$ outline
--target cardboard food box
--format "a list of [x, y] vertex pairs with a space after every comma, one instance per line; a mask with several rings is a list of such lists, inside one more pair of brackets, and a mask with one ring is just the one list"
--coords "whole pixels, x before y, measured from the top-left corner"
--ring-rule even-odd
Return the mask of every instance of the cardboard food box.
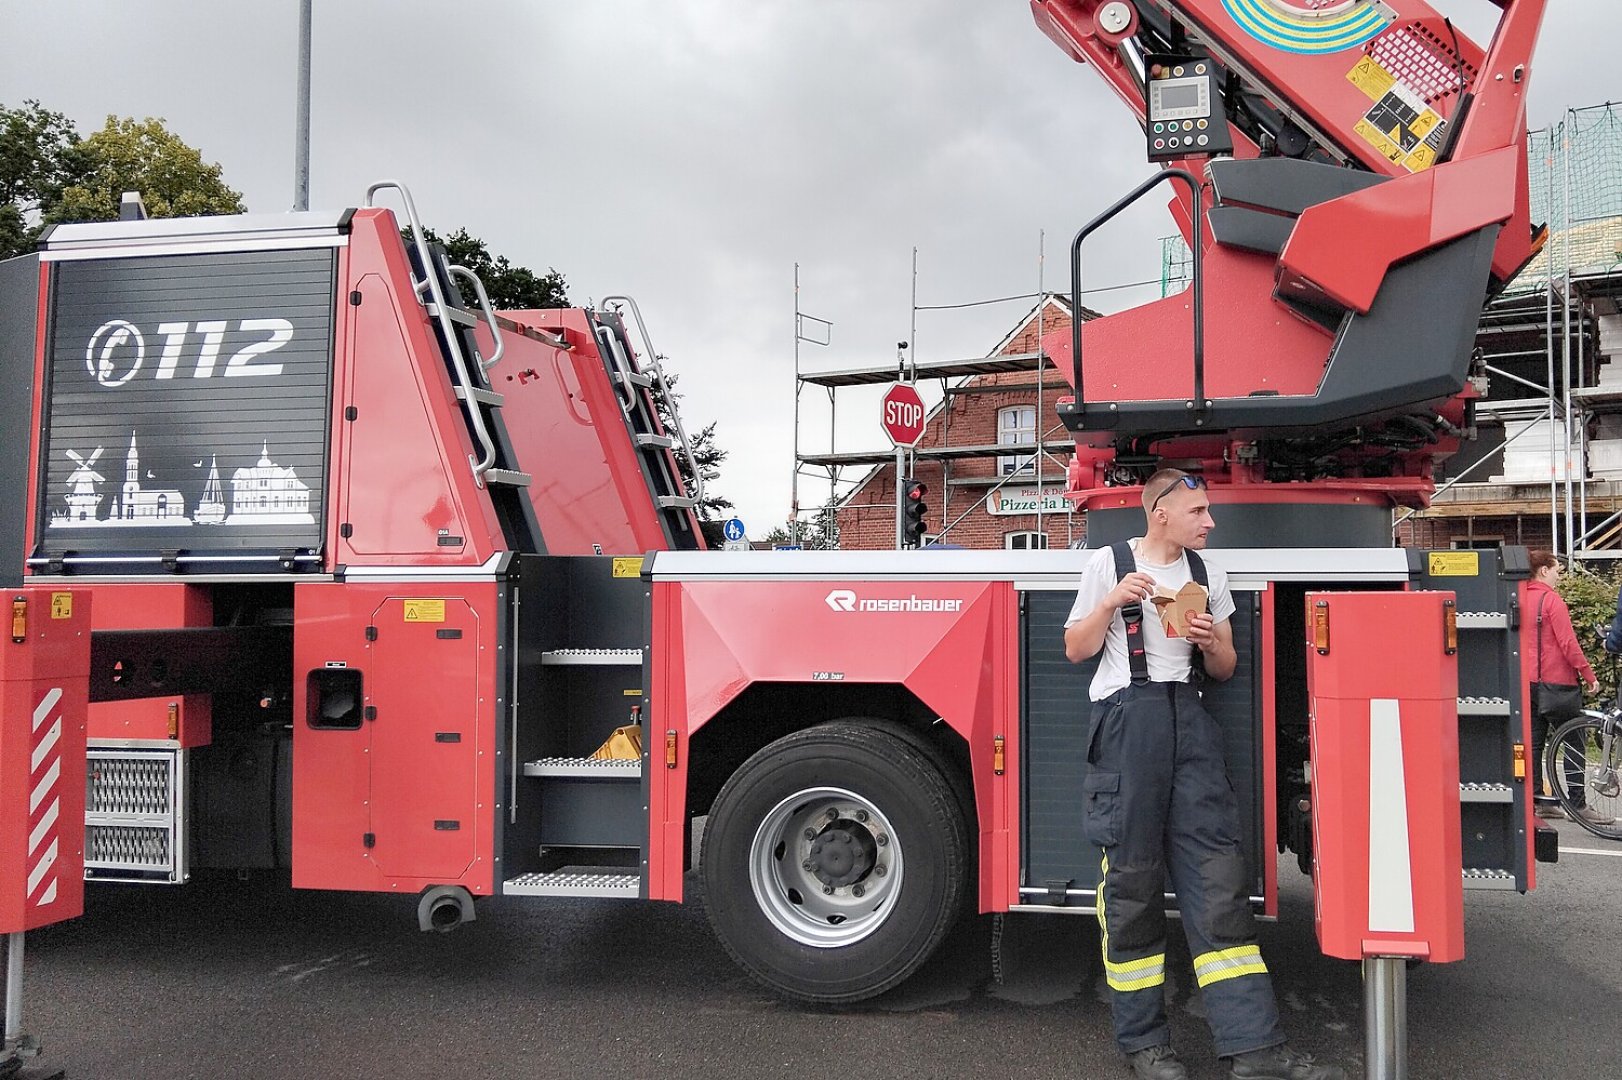
[[1175, 591], [1165, 586], [1157, 586], [1151, 600], [1162, 621], [1163, 629], [1167, 637], [1186, 637], [1189, 617], [1207, 611], [1208, 590], [1196, 582], [1190, 581]]

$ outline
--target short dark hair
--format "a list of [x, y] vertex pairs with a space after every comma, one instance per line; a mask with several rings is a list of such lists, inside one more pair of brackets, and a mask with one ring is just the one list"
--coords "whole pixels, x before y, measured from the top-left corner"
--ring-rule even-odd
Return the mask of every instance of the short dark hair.
[[1558, 560], [1550, 551], [1539, 549], [1531, 549], [1529, 553], [1529, 564], [1534, 574], [1546, 568], [1558, 566]]
[[1153, 504], [1170, 492], [1183, 478], [1191, 475], [1185, 471], [1174, 468], [1162, 468], [1153, 474], [1144, 484], [1142, 500], [1146, 514]]

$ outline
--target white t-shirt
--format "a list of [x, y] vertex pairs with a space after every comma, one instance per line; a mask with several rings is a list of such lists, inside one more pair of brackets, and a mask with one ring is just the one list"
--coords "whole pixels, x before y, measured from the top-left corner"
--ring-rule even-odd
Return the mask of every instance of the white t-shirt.
[[[1149, 679], [1158, 682], [1186, 681], [1190, 677], [1193, 646], [1184, 639], [1167, 637], [1152, 604], [1144, 603], [1143, 635]], [[1124, 620], [1118, 611], [1108, 625], [1099, 665], [1090, 687], [1089, 697], [1096, 702], [1128, 686], [1131, 682]], [[1118, 583], [1112, 550], [1106, 547], [1095, 552], [1084, 570], [1075, 602], [1066, 623], [1066, 628], [1090, 615]], [[1217, 623], [1228, 620], [1235, 610], [1226, 573], [1205, 560], [1209, 593], [1208, 609]], [[1156, 565], [1136, 556], [1136, 569], [1151, 576], [1159, 584], [1175, 591], [1192, 580], [1186, 552], [1171, 565]], [[1142, 537], [1130, 541], [1135, 555]]]

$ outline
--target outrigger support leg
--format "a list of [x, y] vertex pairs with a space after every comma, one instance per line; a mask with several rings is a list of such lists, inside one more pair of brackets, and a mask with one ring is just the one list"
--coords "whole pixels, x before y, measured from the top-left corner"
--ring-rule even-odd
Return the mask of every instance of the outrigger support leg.
[[24, 933], [14, 932], [7, 935], [4, 995], [4, 1038], [0, 1045], [0, 1080], [61, 1080], [65, 1073], [60, 1070], [48, 1073], [22, 1072], [25, 1062], [38, 1056], [40, 1049], [38, 1042], [21, 1030], [23, 993]]
[[1363, 960], [1366, 1073], [1369, 1080], [1407, 1080], [1406, 972], [1407, 959], [1402, 957], [1374, 956]]

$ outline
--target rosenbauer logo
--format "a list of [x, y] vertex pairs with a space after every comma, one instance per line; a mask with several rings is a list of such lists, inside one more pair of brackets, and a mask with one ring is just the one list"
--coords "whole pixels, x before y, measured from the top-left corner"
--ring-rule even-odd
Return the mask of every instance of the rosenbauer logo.
[[961, 612], [963, 599], [945, 599], [923, 598], [913, 595], [902, 598], [883, 598], [859, 597], [854, 591], [835, 589], [826, 596], [825, 601], [830, 608], [838, 612], [885, 612], [908, 613], [937, 612]]

